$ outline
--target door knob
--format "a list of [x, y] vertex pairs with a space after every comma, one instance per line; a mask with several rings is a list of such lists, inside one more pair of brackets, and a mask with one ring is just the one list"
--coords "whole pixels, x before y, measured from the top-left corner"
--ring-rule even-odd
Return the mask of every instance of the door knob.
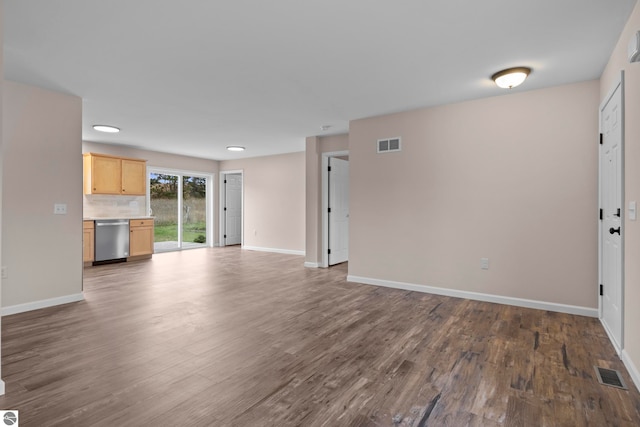
[[619, 227], [616, 229], [615, 230], [612, 226], [609, 230], [610, 235], [611, 234], [618, 233], [620, 236], [620, 227]]

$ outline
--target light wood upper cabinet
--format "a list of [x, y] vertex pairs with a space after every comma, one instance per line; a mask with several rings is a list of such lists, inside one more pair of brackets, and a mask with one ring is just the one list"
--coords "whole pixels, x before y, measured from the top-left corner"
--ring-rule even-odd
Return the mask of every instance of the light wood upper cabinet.
[[154, 246], [154, 220], [150, 219], [146, 219], [142, 220], [130, 220], [130, 229], [129, 252], [130, 256], [150, 255], [153, 254]]
[[84, 178], [84, 194], [138, 195], [146, 195], [146, 161], [142, 160], [117, 157], [92, 153], [85, 153], [83, 162]]
[[94, 221], [83, 221], [83, 262], [87, 263], [94, 261]]
[[122, 159], [122, 194], [141, 195], [146, 195], [146, 161]]

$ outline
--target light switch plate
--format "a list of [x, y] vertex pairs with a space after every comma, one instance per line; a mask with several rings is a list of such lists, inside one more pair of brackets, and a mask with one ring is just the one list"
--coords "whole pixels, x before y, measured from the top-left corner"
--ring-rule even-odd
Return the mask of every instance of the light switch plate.
[[635, 221], [637, 218], [637, 205], [636, 201], [632, 201], [630, 202], [629, 203], [629, 219]]
[[67, 214], [67, 204], [61, 203], [57, 203], [55, 204], [54, 205], [54, 214], [61, 215]]
[[481, 258], [481, 269], [486, 270], [490, 269], [489, 268], [489, 259], [487, 258]]

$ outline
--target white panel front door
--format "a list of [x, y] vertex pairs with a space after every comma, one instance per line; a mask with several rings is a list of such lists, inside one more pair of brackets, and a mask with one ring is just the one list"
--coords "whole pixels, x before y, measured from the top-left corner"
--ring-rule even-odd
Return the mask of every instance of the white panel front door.
[[622, 86], [620, 82], [611, 96], [601, 107], [601, 130], [603, 139], [600, 154], [600, 197], [602, 213], [601, 242], [601, 277], [602, 283], [601, 320], [609, 335], [618, 351], [622, 348], [622, 339], [623, 317], [622, 243], [623, 185], [622, 154], [623, 126]]
[[225, 235], [223, 236], [225, 245], [236, 245], [241, 243], [242, 217], [242, 205], [241, 201], [242, 193], [242, 174], [226, 174], [225, 179]]
[[329, 265], [332, 265], [348, 261], [349, 240], [349, 162], [336, 158], [329, 158], [329, 166], [330, 166], [329, 179]]

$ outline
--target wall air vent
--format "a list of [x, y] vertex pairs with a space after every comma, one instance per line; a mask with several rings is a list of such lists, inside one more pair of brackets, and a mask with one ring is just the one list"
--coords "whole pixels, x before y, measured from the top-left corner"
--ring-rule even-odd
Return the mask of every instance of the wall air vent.
[[394, 137], [396, 138], [382, 139], [377, 141], [377, 152], [380, 153], [394, 152], [401, 151], [401, 137]]

